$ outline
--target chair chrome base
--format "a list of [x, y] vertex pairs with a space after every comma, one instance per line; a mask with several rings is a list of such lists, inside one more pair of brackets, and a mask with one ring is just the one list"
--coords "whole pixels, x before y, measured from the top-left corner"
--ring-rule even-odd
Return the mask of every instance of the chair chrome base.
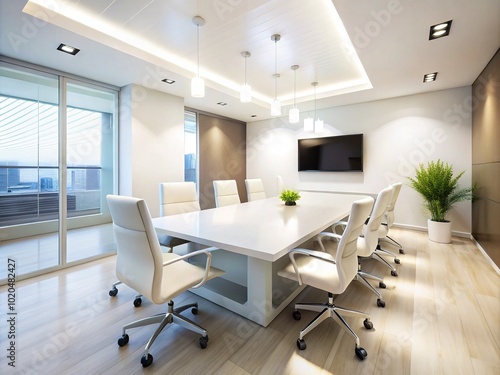
[[400, 260], [396, 258], [395, 254], [383, 249], [378, 245], [375, 251], [373, 252], [371, 257], [376, 260], [383, 264], [391, 270], [391, 275], [394, 276], [398, 276], [397, 271], [394, 266], [393, 266], [382, 257], [382, 255], [389, 255], [393, 257], [396, 264], [400, 264]]
[[405, 250], [403, 249], [401, 244], [389, 236], [387, 234], [386, 237], [380, 240], [382, 240], [390, 243], [393, 245], [397, 246], [399, 249], [399, 253], [401, 254], [405, 254]]
[[382, 278], [379, 277], [370, 273], [365, 272], [361, 270], [360, 269], [355, 277], [355, 280], [359, 281], [361, 284], [367, 288], [376, 295], [377, 295], [377, 306], [380, 307], [385, 307], [385, 303], [382, 299], [382, 296], [380, 292], [370, 283], [369, 283], [367, 279], [371, 279], [379, 281], [379, 285], [381, 288], [385, 288], [385, 285]]
[[[118, 294], [118, 290], [116, 286], [122, 284], [122, 282], [120, 281], [116, 281], [112, 286], [110, 290], [109, 291], [109, 296], [113, 297], [117, 295]], [[142, 303], [142, 296], [143, 295], [139, 294], [137, 295], [136, 295], [134, 300], [133, 303], [135, 307], [139, 307]]]
[[152, 363], [153, 359], [149, 351], [153, 343], [164, 328], [170, 323], [174, 323], [202, 335], [199, 341], [200, 347], [205, 350], [208, 342], [208, 334], [206, 330], [180, 313], [188, 308], [192, 308], [192, 313], [196, 315], [198, 310], [198, 304], [195, 303], [184, 305], [174, 309], [174, 302], [170, 301], [168, 304], [168, 312], [155, 315], [132, 322], [123, 326], [123, 333], [118, 342], [119, 347], [127, 344], [129, 340], [128, 335], [126, 332], [128, 329], [140, 327], [159, 323], [159, 325], [145, 346], [145, 350], [141, 362], [145, 368]]
[[320, 312], [305, 328], [300, 331], [297, 343], [298, 347], [302, 350], [306, 348], [305, 341], [303, 340], [304, 336], [310, 332], [326, 319], [331, 318], [335, 320], [339, 324], [341, 328], [355, 339], [356, 347], [356, 354], [360, 359], [364, 359], [366, 356], [366, 351], [361, 347], [359, 338], [342, 316], [347, 316], [365, 318], [364, 323], [365, 328], [372, 329], [373, 327], [369, 314], [359, 311], [336, 306], [333, 303], [333, 294], [328, 293], [328, 303], [299, 303], [295, 304], [295, 310], [293, 314], [294, 319], [299, 320], [300, 318], [300, 314], [297, 310], [301, 309], [306, 310]]

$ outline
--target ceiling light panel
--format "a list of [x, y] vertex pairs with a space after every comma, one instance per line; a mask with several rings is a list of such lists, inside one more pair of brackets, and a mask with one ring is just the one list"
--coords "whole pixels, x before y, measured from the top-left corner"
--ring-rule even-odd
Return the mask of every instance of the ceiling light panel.
[[438, 72], [434, 72], [432, 73], [428, 73], [424, 75], [423, 81], [424, 83], [431, 82], [435, 81], [437, 77]]
[[451, 28], [452, 20], [447, 21], [439, 23], [430, 27], [429, 36], [429, 40], [432, 40], [447, 36], [449, 35]]
[[81, 50], [79, 49], [74, 47], [61, 43], [57, 48], [57, 50], [73, 55], [75, 55]]

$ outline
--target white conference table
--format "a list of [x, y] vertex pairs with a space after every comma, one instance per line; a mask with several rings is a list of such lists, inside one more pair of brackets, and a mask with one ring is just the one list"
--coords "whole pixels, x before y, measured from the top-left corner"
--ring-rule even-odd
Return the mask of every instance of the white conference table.
[[296, 206], [286, 206], [276, 197], [223, 207], [169, 216], [154, 218], [153, 223], [157, 232], [185, 239], [195, 243], [221, 249], [213, 252], [212, 265], [225, 270], [226, 274], [210, 281], [202, 287], [190, 291], [241, 315], [265, 327], [278, 315], [303, 288], [296, 283], [275, 275], [289, 260], [287, 254], [291, 249], [301, 246], [320, 232], [348, 215], [353, 202], [365, 196], [361, 195], [314, 192], [301, 192], [301, 197]]

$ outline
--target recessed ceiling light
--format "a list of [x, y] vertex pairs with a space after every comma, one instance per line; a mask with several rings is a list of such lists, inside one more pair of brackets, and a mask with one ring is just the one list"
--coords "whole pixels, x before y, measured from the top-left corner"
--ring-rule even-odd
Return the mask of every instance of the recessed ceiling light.
[[61, 43], [57, 48], [57, 50], [73, 55], [76, 55], [80, 50], [74, 47]]
[[435, 73], [429, 73], [424, 75], [423, 81], [424, 83], [429, 82], [435, 81], [437, 77], [438, 72], [433, 72]]
[[449, 35], [451, 27], [452, 20], [447, 21], [439, 23], [430, 27], [429, 36], [429, 40], [431, 40], [443, 37]]
[[175, 83], [175, 80], [170, 79], [166, 78], [161, 81], [164, 82], [168, 84], [172, 84]]
[[225, 102], [218, 102], [217, 104], [221, 106], [225, 106], [228, 104]]

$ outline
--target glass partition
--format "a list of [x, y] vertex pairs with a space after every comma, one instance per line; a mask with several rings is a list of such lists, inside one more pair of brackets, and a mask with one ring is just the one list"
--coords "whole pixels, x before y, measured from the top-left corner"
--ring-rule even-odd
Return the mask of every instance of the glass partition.
[[[0, 263], [8, 257], [18, 257], [18, 274], [22, 275], [64, 265], [68, 263], [114, 252], [111, 218], [107, 209], [105, 195], [115, 192], [117, 161], [116, 155], [118, 91], [59, 75], [49, 74], [0, 61]], [[5, 278], [4, 271], [0, 271], [0, 283]]]

